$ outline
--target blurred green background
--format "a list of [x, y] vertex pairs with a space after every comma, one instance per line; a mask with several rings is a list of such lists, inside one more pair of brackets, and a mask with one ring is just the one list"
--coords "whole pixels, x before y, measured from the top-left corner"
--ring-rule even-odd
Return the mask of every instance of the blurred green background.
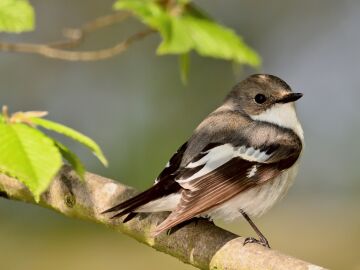
[[[295, 184], [285, 199], [264, 216], [256, 220], [274, 248], [297, 257], [334, 269], [360, 269], [359, 247], [360, 235], [360, 181], [359, 152], [360, 112], [358, 103], [360, 99], [359, 54], [360, 1], [353, 0], [259, 1], [244, 0], [212, 1], [194, 1], [215, 18], [238, 32], [263, 58], [262, 72], [278, 75], [289, 83], [295, 91], [303, 92], [306, 96], [298, 102], [298, 109], [305, 131], [306, 146], [299, 175]], [[246, 69], [235, 71], [228, 62], [201, 58], [193, 54], [188, 86], [181, 85], [176, 57], [156, 57], [155, 50], [160, 38], [154, 35], [134, 45], [123, 55], [106, 61], [87, 63], [74, 63], [48, 59], [32, 55], [0, 53], [1, 104], [8, 104], [11, 110], [48, 110], [50, 119], [69, 125], [93, 137], [102, 147], [110, 162], [110, 167], [106, 170], [82, 147], [70, 141], [65, 142], [82, 157], [89, 170], [142, 189], [150, 185], [174, 150], [189, 136], [196, 125], [219, 104], [233, 85], [247, 75], [258, 71]], [[0, 199], [0, 255], [1, 269], [155, 269], [195, 269], [169, 256], [159, 253], [129, 238], [100, 226], [64, 217], [46, 209]], [[62, 28], [77, 26], [100, 15], [110, 13], [113, 1], [41, 1], [32, 1], [37, 13], [37, 28], [35, 32], [18, 35], [0, 35], [1, 39], [9, 41], [45, 42], [58, 39]], [[100, 48], [116, 42], [142, 25], [133, 20], [91, 35], [80, 48], [85, 49]], [[221, 226], [245, 236], [254, 234], [246, 223], [221, 224]]]

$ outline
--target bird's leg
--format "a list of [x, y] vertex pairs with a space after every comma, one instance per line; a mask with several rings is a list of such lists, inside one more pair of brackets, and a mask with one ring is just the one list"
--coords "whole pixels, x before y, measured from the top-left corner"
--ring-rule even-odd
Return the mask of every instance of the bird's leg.
[[252, 237], [247, 237], [244, 242], [244, 246], [245, 245], [249, 243], [256, 243], [268, 248], [270, 248], [270, 246], [267, 239], [265, 237], [257, 227], [247, 214], [241, 209], [240, 210], [240, 211], [243, 216], [251, 226], [258, 236], [259, 238], [259, 240]]

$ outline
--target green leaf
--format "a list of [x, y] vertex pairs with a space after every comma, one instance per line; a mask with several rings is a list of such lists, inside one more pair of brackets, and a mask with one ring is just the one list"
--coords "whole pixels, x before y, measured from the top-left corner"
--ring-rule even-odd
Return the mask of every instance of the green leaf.
[[181, 14], [173, 14], [172, 10], [167, 9], [156, 1], [142, 0], [118, 0], [113, 7], [118, 10], [128, 10], [134, 13], [142, 22], [159, 31], [162, 38], [162, 42], [158, 48], [157, 53], [161, 55], [166, 54], [185, 54], [193, 50], [202, 56], [218, 58], [236, 62], [242, 64], [246, 64], [257, 67], [261, 64], [260, 58], [254, 50], [253, 50], [231, 29], [221, 25], [211, 19], [203, 12], [198, 8], [193, 5], [185, 4], [181, 1], [176, 3], [183, 8]]
[[190, 52], [194, 47], [194, 42], [187, 26], [183, 23], [182, 19], [177, 18], [173, 18], [168, 22], [169, 28], [168, 32], [163, 36], [163, 40], [157, 49], [157, 53], [161, 55], [166, 54], [184, 54]]
[[0, 0], [0, 31], [11, 32], [15, 32], [17, 33], [25, 31], [30, 31], [34, 29], [34, 11], [32, 7], [27, 0]]
[[43, 191], [45, 191], [51, 181], [59, 170], [62, 164], [61, 156], [58, 148], [54, 145], [53, 141], [41, 132], [25, 124], [12, 124], [0, 123], [0, 170], [1, 172], [12, 176], [18, 179], [28, 187], [33, 194], [36, 200], [39, 201], [40, 195]]
[[143, 0], [125, 0], [123, 1], [116, 1], [114, 5], [114, 10], [130, 10], [144, 22], [144, 23], [156, 28], [158, 28], [162, 26], [161, 18], [166, 19], [166, 14], [162, 8], [157, 4], [153, 1], [148, 1], [144, 2]]
[[180, 70], [181, 75], [181, 79], [184, 85], [185, 84], [186, 84], [188, 80], [189, 69], [190, 65], [190, 57], [189, 53], [187, 53], [179, 56]]
[[84, 165], [83, 164], [76, 154], [73, 152], [71, 150], [61, 143], [55, 140], [54, 139], [54, 143], [58, 148], [63, 158], [66, 159], [73, 168], [77, 173], [81, 179], [84, 179], [85, 169]]
[[246, 45], [240, 37], [236, 35], [234, 31], [209, 20], [196, 18], [189, 16], [184, 16], [180, 18], [174, 18], [171, 25], [172, 27], [171, 31], [172, 33], [171, 39], [164, 40], [157, 52], [161, 54], [185, 53], [191, 48], [198, 52], [201, 56], [213, 57], [227, 60], [231, 60], [239, 63], [252, 65], [253, 66], [260, 66], [260, 60], [257, 54], [250, 48]]
[[101, 161], [104, 166], [105, 166], [109, 165], [103, 153], [100, 148], [97, 144], [95, 144], [97, 143], [87, 136], [73, 129], [58, 123], [48, 120], [40, 118], [31, 118], [31, 122], [46, 129], [54, 131], [69, 137], [79, 142], [91, 150], [96, 157]]
[[171, 22], [170, 18], [163, 8], [154, 1], [148, 0], [150, 1], [138, 0], [123, 0], [121, 1], [119, 0], [115, 2], [114, 7], [115, 10], [128, 10], [132, 12], [145, 24], [159, 31], [162, 37], [165, 39], [169, 38], [171, 28], [169, 24]]

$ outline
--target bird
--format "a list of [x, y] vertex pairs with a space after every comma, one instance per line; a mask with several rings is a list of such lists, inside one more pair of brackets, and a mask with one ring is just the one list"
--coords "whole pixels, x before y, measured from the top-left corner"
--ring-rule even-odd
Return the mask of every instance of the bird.
[[115, 213], [111, 218], [117, 218], [127, 215], [123, 222], [127, 222], [139, 213], [147, 213], [167, 211], [171, 213], [151, 232], [154, 237], [177, 226], [199, 217], [229, 221], [237, 219], [245, 219], [258, 235], [258, 239], [249, 236], [245, 239], [244, 244], [255, 243], [270, 248], [269, 242], [251, 219], [260, 216], [266, 212], [287, 193], [297, 174], [300, 157], [302, 153], [304, 141], [303, 130], [296, 113], [295, 102], [304, 95], [294, 92], [285, 81], [276, 76], [268, 74], [254, 74], [235, 85], [225, 98], [222, 104], [207, 116], [196, 128], [190, 137], [170, 159], [151, 187], [137, 195], [108, 209], [102, 213]]

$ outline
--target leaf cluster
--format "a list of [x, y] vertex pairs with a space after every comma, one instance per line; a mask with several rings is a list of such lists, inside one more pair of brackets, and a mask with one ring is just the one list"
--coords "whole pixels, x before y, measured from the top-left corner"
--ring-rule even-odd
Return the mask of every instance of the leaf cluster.
[[162, 38], [162, 43], [158, 46], [157, 53], [160, 55], [171, 54], [180, 55], [180, 66], [182, 74], [182, 79], [186, 80], [187, 75], [189, 68], [189, 59], [188, 55], [192, 50], [205, 57], [210, 57], [232, 61], [241, 64], [247, 64], [255, 67], [259, 67], [261, 63], [260, 58], [257, 53], [246, 44], [241, 37], [232, 30], [216, 22], [189, 1], [180, 0], [176, 1], [132, 0], [117, 0], [114, 5], [115, 10], [126, 10], [131, 12], [145, 24], [158, 31]]
[[51, 181], [60, 169], [62, 165], [62, 159], [67, 160], [73, 167], [82, 179], [84, 176], [85, 170], [84, 166], [75, 153], [58, 141], [42, 132], [39, 127], [59, 133], [71, 138], [77, 141], [92, 151], [95, 156], [107, 167], [107, 161], [100, 148], [92, 139], [81, 133], [73, 129], [58, 123], [48, 120], [39, 117], [45, 114], [42, 112], [18, 112], [9, 117], [6, 109], [0, 116], [0, 172], [15, 177], [25, 184], [33, 194], [36, 200], [39, 200], [41, 193], [45, 191]]

